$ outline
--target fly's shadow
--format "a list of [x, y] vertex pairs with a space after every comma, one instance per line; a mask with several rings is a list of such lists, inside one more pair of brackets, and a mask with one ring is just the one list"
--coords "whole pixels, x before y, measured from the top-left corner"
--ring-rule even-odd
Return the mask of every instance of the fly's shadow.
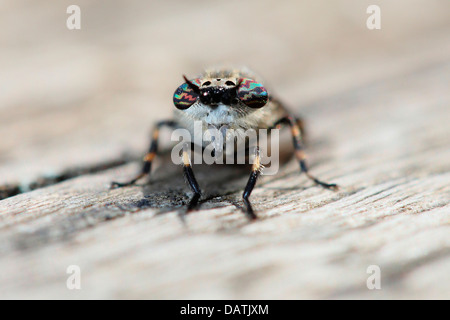
[[[130, 212], [136, 212], [150, 208], [157, 209], [157, 214], [161, 214], [177, 210], [181, 213], [184, 213], [193, 193], [191, 191], [183, 175], [183, 169], [182, 165], [176, 165], [172, 162], [170, 150], [166, 150], [158, 154], [158, 164], [152, 171], [149, 177], [138, 184], [142, 189], [144, 195], [142, 199], [124, 204], [120, 205], [121, 209]], [[228, 205], [232, 205], [236, 207], [236, 211], [243, 211], [243, 206], [241, 196], [250, 174], [252, 166], [251, 164], [193, 164], [192, 168], [202, 191], [202, 195], [199, 204], [198, 210], [207, 205], [208, 209], [217, 208]], [[280, 145], [280, 167], [292, 158], [292, 150], [288, 145]]]

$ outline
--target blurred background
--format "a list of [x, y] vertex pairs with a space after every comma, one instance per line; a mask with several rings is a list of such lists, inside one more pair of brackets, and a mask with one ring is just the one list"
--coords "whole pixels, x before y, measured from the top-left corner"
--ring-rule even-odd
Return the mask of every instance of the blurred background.
[[[449, 297], [449, 240], [448, 233], [450, 113], [450, 0], [237, 1], [57, 0], [3, 0], [0, 5], [0, 201], [0, 286], [0, 297], [62, 298], [299, 298], [372, 297], [397, 298]], [[170, 117], [173, 111], [172, 94], [182, 82], [182, 75], [194, 76], [213, 65], [246, 65], [262, 76], [266, 87], [289, 105], [292, 110], [305, 117], [313, 148], [308, 149], [314, 174], [343, 186], [339, 194], [313, 187], [305, 177], [297, 177], [298, 165], [292, 160], [278, 176], [260, 183], [251, 196], [261, 220], [249, 226], [238, 208], [242, 183], [225, 198], [215, 197], [189, 218], [189, 229], [183, 227], [173, 212], [190, 196], [181, 176], [172, 169], [173, 180], [161, 179], [149, 186], [109, 190], [110, 181], [130, 178], [138, 169], [137, 162], [117, 167], [126, 157], [137, 158], [146, 151], [152, 122]], [[379, 295], [366, 289], [367, 265], [381, 265], [385, 281]], [[74, 264], [82, 266], [84, 290], [77, 292], [66, 289], [66, 266]], [[68, 6], [77, 4], [81, 10], [81, 30], [69, 30], [66, 25]], [[369, 5], [381, 7], [381, 30], [369, 30], [366, 25]], [[151, 205], [169, 207], [170, 213], [161, 216]], [[58, 181], [81, 176], [46, 188], [38, 188], [52, 180]], [[117, 168], [88, 175], [106, 166]]]
[[[143, 152], [153, 120], [170, 117], [173, 108], [171, 95], [182, 80], [181, 74], [197, 75], [206, 67], [220, 64], [245, 65], [262, 75], [268, 87], [293, 108], [300, 111], [338, 93], [427, 64], [441, 54], [443, 60], [449, 48], [450, 4], [447, 0], [370, 1], [352, 0], [328, 1], [124, 1], [3, 1], [0, 7], [0, 134], [0, 175], [4, 184], [19, 184], [24, 188], [42, 175], [51, 175], [65, 168], [112, 160], [124, 152]], [[381, 30], [370, 30], [366, 27], [367, 7], [375, 3], [381, 7]], [[73, 3], [81, 7], [81, 30], [68, 30], [66, 8]], [[345, 107], [336, 103], [333, 108]]]

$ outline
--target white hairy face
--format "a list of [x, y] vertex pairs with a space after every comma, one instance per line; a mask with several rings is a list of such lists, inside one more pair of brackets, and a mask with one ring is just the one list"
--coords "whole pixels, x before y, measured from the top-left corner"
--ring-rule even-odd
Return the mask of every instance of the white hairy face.
[[198, 101], [186, 110], [180, 112], [183, 113], [177, 115], [181, 121], [202, 121], [207, 125], [211, 125], [219, 127], [223, 125], [232, 125], [238, 122], [238, 120], [247, 116], [254, 111], [244, 105], [244, 106], [241, 105], [229, 106], [222, 104], [214, 105], [216, 106], [205, 105]]
[[[229, 129], [237, 130], [238, 129], [245, 130], [256, 127], [257, 125], [252, 117], [250, 117], [251, 113], [258, 112], [253, 110], [245, 110], [247, 109], [251, 109], [244, 106], [228, 106], [223, 104], [219, 104], [215, 106], [208, 106], [201, 103], [197, 102], [188, 109], [183, 111], [179, 110], [176, 111], [176, 118], [180, 125], [185, 128], [190, 132], [192, 137], [202, 134], [206, 140], [210, 140], [210, 135], [207, 129], [216, 129], [221, 131], [225, 143], [232, 138], [229, 133]], [[194, 130], [195, 124], [201, 122], [201, 134], [198, 130]]]
[[[231, 105], [227, 105], [222, 102], [215, 104], [205, 104], [200, 101], [203, 99], [199, 99], [186, 109], [176, 109], [174, 117], [179, 126], [188, 130], [193, 139], [200, 135], [207, 139], [209, 129], [214, 129], [219, 130], [225, 143], [237, 137], [238, 141], [245, 138], [245, 132], [250, 129], [256, 130], [271, 127], [274, 122], [280, 117], [281, 111], [277, 106], [269, 101], [265, 106], [258, 108], [251, 108], [241, 101], [236, 102]], [[201, 80], [197, 83], [200, 89], [211, 88], [217, 87], [226, 89], [235, 87], [241, 78], [247, 78], [256, 79], [248, 71], [236, 69], [220, 69], [207, 71], [196, 79]], [[236, 131], [242, 131], [243, 133], [236, 134]]]

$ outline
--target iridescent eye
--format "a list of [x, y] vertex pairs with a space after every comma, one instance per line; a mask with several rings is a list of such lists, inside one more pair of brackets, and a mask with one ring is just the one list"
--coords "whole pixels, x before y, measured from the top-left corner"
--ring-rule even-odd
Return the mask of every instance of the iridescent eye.
[[268, 100], [268, 94], [266, 90], [262, 84], [258, 83], [250, 79], [244, 78], [240, 80], [239, 87], [237, 91], [237, 96], [243, 103], [249, 107], [254, 108], [260, 108], [266, 105]]
[[[173, 101], [176, 108], [183, 110], [187, 109], [196, 102], [199, 96], [198, 95], [189, 85], [188, 83], [184, 83], [178, 87], [175, 92], [173, 97]], [[195, 85], [200, 86], [201, 82], [200, 79], [194, 79], [189, 81]]]

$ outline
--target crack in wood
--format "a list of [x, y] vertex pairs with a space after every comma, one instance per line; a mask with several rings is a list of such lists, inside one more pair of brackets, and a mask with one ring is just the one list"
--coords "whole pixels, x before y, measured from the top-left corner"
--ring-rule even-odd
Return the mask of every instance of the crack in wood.
[[54, 185], [61, 182], [84, 175], [93, 174], [118, 167], [137, 160], [136, 157], [124, 156], [124, 157], [114, 160], [102, 162], [85, 167], [81, 167], [69, 168], [58, 174], [51, 176], [42, 176], [27, 185], [15, 184], [17, 185], [6, 185], [0, 186], [0, 201], [16, 195], [28, 192], [34, 190]]

